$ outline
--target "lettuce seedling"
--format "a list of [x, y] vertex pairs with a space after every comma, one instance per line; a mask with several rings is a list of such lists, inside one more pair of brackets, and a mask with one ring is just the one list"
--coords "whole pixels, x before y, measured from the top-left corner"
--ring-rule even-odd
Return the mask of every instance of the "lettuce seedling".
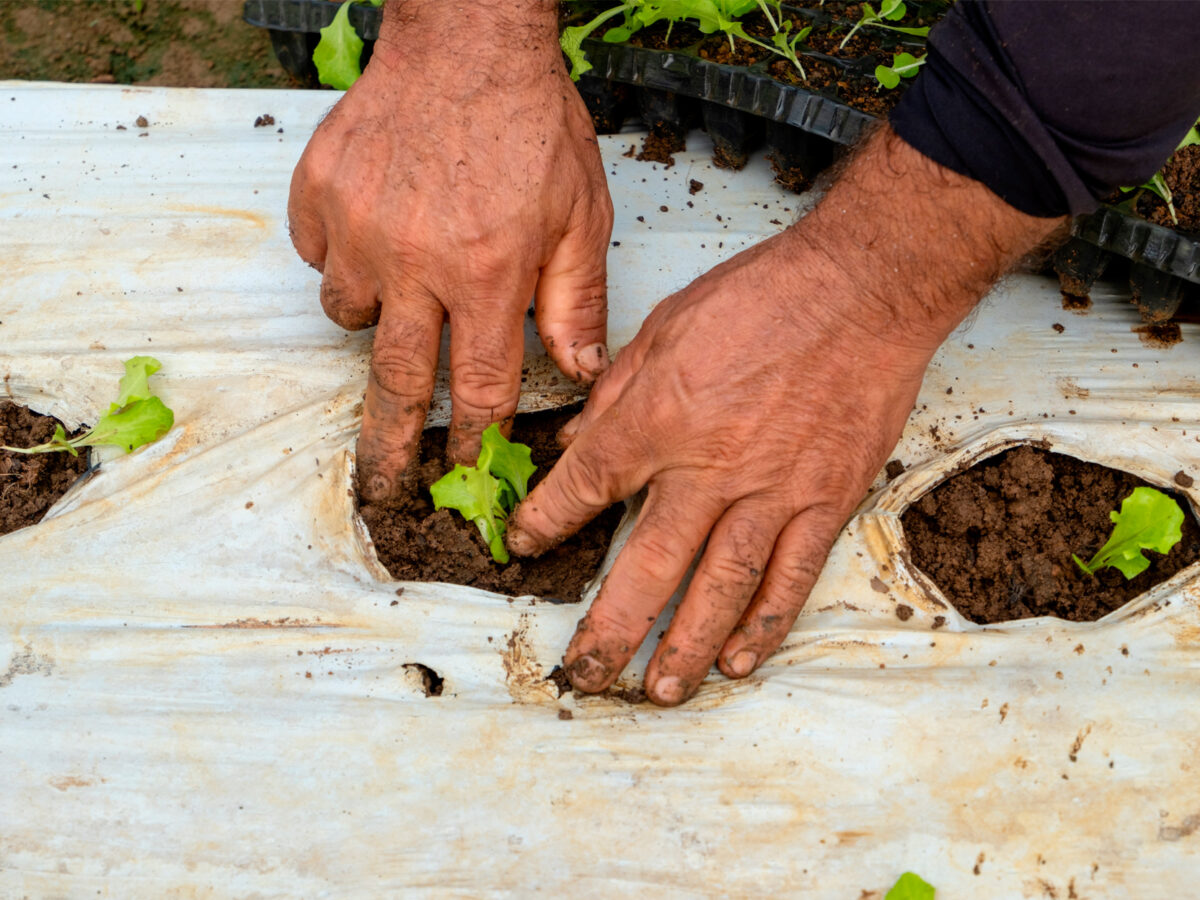
[[[1176, 210], [1173, 203], [1173, 195], [1162, 174], [1161, 169], [1144, 183], [1135, 187], [1120, 187], [1119, 190], [1126, 193], [1139, 192], [1143, 190], [1148, 190], [1156, 194], [1165, 204], [1169, 215], [1174, 225], [1178, 226], [1179, 222]], [[1200, 145], [1200, 122], [1187, 131], [1187, 133], [1174, 152], [1189, 146]], [[1132, 209], [1139, 195], [1135, 193], [1129, 200], [1120, 204], [1120, 208], [1125, 208], [1127, 204]]]
[[[360, 64], [363, 42], [348, 19], [351, 4], [360, 0], [346, 0], [339, 8], [331, 24], [320, 30], [321, 38], [313, 52], [313, 61], [316, 66], [320, 82], [340, 90], [347, 90], [362, 74]], [[378, 8], [383, 0], [361, 0]]]
[[1090, 561], [1085, 563], [1076, 555], [1071, 556], [1085, 573], [1092, 575], [1102, 567], [1116, 567], [1129, 581], [1150, 566], [1150, 560], [1142, 554], [1142, 550], [1150, 549], [1166, 555], [1181, 539], [1181, 530], [1184, 514], [1178, 503], [1160, 491], [1146, 487], [1138, 487], [1123, 501], [1120, 512], [1114, 511], [1108, 513], [1115, 526], [1109, 539]]
[[908, 78], [915, 77], [919, 68], [926, 62], [926, 56], [915, 57], [906, 51], [894, 54], [892, 66], [878, 65], [875, 70], [875, 76], [881, 88], [893, 89], [898, 86], [902, 78]]
[[936, 891], [934, 887], [912, 872], [905, 872], [885, 896], [885, 900], [934, 900]]
[[460, 464], [432, 485], [430, 490], [436, 509], [451, 508], [476, 525], [487, 544], [494, 560], [499, 563], [508, 563], [510, 558], [504, 543], [507, 516], [527, 494], [529, 477], [537, 470], [531, 459], [531, 449], [523, 444], [510, 442], [501, 435], [498, 425], [494, 423], [483, 432], [480, 452], [476, 465], [471, 468]]
[[851, 29], [839, 45], [839, 49], [844, 49], [857, 31], [864, 26], [881, 28], [915, 36], [923, 37], [929, 35], [929, 27], [898, 26], [890, 23], [902, 20], [908, 12], [903, 0], [883, 0], [877, 12], [869, 3], [862, 3], [860, 19]]
[[138, 356], [124, 362], [125, 374], [120, 380], [118, 397], [93, 428], [76, 438], [68, 438], [62, 425], [57, 425], [50, 441], [31, 448], [0, 446], [0, 450], [28, 454], [46, 453], [63, 451], [77, 457], [79, 448], [104, 445], [119, 446], [128, 454], [138, 447], [157, 441], [174, 425], [174, 414], [151, 390], [148, 384], [149, 376], [161, 370], [161, 363], [152, 357]]

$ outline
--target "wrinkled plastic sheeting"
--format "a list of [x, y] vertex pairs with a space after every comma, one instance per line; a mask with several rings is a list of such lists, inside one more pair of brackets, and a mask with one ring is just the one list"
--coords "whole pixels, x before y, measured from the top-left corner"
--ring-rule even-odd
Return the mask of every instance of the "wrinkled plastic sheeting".
[[[105, 462], [38, 526], [0, 537], [0, 896], [306, 896], [548, 894], [567, 896], [757, 894], [876, 899], [905, 868], [918, 871], [946, 897], [1189, 897], [1198, 871], [1200, 731], [1195, 724], [1200, 616], [1194, 568], [1095, 624], [1039, 619], [982, 628], [966, 621], [908, 564], [898, 513], [950, 470], [1024, 439], [1133, 471], [1160, 485], [1200, 468], [1195, 330], [1166, 351], [1141, 342], [1134, 308], [1105, 295], [1084, 315], [1063, 311], [1052, 280], [1014, 275], [938, 353], [896, 453], [907, 473], [875, 489], [842, 533], [807, 607], [782, 650], [754, 676], [735, 684], [714, 673], [684, 708], [665, 711], [607, 696], [562, 695], [548, 680], [582, 610], [468, 589], [388, 581], [354, 523], [350, 473], [370, 336], [337, 330], [318, 309], [318, 276], [294, 258], [283, 221], [290, 172], [330, 93], [155, 90], [5, 84], [0, 91], [0, 237], [6, 250], [0, 293], [0, 361], [6, 394], [76, 425], [106, 406], [126, 356], [149, 351], [165, 363], [156, 383], [179, 423], [159, 444]], [[652, 304], [719, 260], [788, 224], [800, 201], [775, 189], [761, 160], [740, 174], [711, 169], [702, 139], [668, 169], [625, 158], [636, 135], [601, 138], [618, 216], [610, 258], [613, 346], [627, 342]], [[530, 334], [528, 408], [560, 405], [577, 395], [548, 365]], [[441, 696], [425, 696], [423, 665], [445, 679]], [[623, 683], [637, 684], [646, 649]], [[447, 417], [443, 383], [434, 419]], [[252, 127], [267, 112], [277, 127]]]

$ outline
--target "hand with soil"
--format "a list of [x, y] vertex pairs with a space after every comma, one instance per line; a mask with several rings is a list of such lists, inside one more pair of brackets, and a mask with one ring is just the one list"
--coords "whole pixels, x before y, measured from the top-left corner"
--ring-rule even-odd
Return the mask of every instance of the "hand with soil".
[[819, 575], [832, 543], [896, 443], [934, 351], [1002, 272], [1062, 220], [1032, 218], [1012, 209], [981, 185], [932, 163], [884, 128], [868, 142], [816, 209], [790, 230], [732, 258], [659, 305], [595, 387], [582, 414], [564, 429], [568, 451], [510, 519], [509, 546], [517, 554], [537, 554], [614, 501], [649, 486], [640, 519], [566, 651], [565, 668], [575, 688], [592, 693], [610, 686], [633, 655], [707, 540], [693, 579], [645, 674], [647, 695], [660, 705], [675, 705], [692, 695], [715, 661], [728, 677], [745, 677], [782, 643]]
[[605, 260], [613, 212], [591, 120], [563, 65], [557, 39], [556, 2], [525, 3], [519, 13], [505, 4], [408, 0], [387, 4], [379, 38], [366, 71], [317, 129], [293, 175], [288, 212], [292, 238], [301, 257], [322, 272], [321, 303], [332, 320], [348, 330], [377, 325], [359, 447], [360, 487], [365, 500], [386, 501], [402, 493], [402, 474], [416, 450], [433, 388], [443, 322], [449, 318], [452, 415], [448, 452], [452, 462], [474, 461], [483, 429], [499, 421], [506, 434], [517, 405], [522, 369], [524, 315], [536, 291], [536, 322], [549, 354], [568, 376], [587, 384], [607, 367]]

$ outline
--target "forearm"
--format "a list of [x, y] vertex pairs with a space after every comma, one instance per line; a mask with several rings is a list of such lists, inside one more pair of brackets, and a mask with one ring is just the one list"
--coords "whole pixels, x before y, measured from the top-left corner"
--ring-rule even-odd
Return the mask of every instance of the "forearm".
[[[1015, 263], [1063, 221], [1029, 216], [1011, 207], [978, 182], [958, 174], [921, 155], [884, 125], [859, 149], [816, 209], [791, 229], [799, 256], [817, 254], [828, 263], [817, 268], [830, 282], [826, 290], [845, 289], [859, 296], [861, 308], [844, 327], [861, 327], [899, 347], [931, 354], [988, 290]], [[795, 272], [794, 291], [809, 295], [806, 314], [816, 307], [804, 272]]]

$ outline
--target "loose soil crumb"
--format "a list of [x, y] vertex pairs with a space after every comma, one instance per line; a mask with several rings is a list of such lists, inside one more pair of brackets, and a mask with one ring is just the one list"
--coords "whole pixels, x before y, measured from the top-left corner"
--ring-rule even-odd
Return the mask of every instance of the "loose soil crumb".
[[641, 150], [635, 158], [640, 161], [648, 161], [661, 163], [667, 168], [671, 168], [675, 163], [672, 153], [682, 151], [686, 148], [686, 138], [675, 129], [664, 123], [658, 123], [651, 127], [644, 139]]
[[1072, 552], [1087, 560], [1106, 542], [1113, 528], [1109, 515], [1135, 487], [1150, 485], [1134, 475], [1027, 445], [999, 454], [950, 479], [916, 502], [903, 514], [902, 523], [914, 564], [928, 575], [964, 616], [979, 625], [1045, 615], [1076, 621], [1096, 621], [1200, 558], [1200, 530], [1184, 497], [1175, 497], [1187, 513], [1181, 542], [1166, 556], [1147, 550], [1151, 563], [1146, 571], [1129, 582], [1116, 569], [1103, 569], [1093, 578], [1083, 573], [1071, 559]]
[[[434, 511], [428, 488], [449, 469], [445, 459], [447, 428], [430, 428], [423, 434], [416, 471], [418, 495], [395, 507], [364, 504], [359, 508], [380, 560], [394, 578], [401, 580], [449, 583], [475, 587], [512, 596], [531, 595], [558, 602], [579, 603], [584, 588], [599, 569], [624, 509], [623, 503], [612, 506], [572, 538], [535, 559], [516, 559], [504, 566], [494, 562], [476, 527], [448, 509]], [[575, 408], [517, 416], [512, 439], [530, 445], [537, 470], [531, 480], [531, 487], [542, 479], [562, 453], [556, 442], [557, 431], [579, 410]]]
[[1069, 311], [1078, 312], [1085, 311], [1091, 308], [1092, 304], [1091, 297], [1083, 293], [1082, 295], [1069, 293], [1062, 291], [1062, 308]]
[[[74, 458], [66, 452], [31, 455], [0, 451], [0, 536], [40, 521], [49, 509], [71, 486], [87, 468], [86, 453]], [[0, 444], [24, 448], [46, 442], [51, 438], [59, 422], [52, 417], [41, 415], [5, 400], [0, 402]]]

